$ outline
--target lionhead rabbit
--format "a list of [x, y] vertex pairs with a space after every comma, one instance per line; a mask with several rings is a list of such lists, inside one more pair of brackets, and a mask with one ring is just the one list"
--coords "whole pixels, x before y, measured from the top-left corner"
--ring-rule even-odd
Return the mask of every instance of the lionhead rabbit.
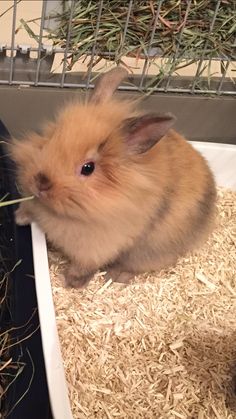
[[17, 224], [26, 224], [33, 220], [37, 222], [51, 243], [62, 251], [70, 260], [70, 266], [65, 273], [65, 280], [68, 285], [80, 287], [88, 283], [98, 269], [106, 270], [109, 277], [116, 281], [127, 282], [136, 274], [148, 271], [155, 271], [174, 264], [178, 258], [204, 241], [211, 230], [214, 218], [216, 193], [214, 179], [204, 158], [180, 135], [171, 129], [175, 119], [171, 114], [144, 113], [137, 109], [133, 102], [115, 99], [111, 96], [123, 78], [127, 76], [126, 70], [118, 67], [101, 76], [87, 104], [71, 103], [59, 114], [55, 122], [48, 124], [41, 135], [31, 133], [22, 141], [14, 140], [9, 149], [17, 167], [17, 179], [23, 195], [33, 194], [35, 199], [22, 203], [16, 213]]

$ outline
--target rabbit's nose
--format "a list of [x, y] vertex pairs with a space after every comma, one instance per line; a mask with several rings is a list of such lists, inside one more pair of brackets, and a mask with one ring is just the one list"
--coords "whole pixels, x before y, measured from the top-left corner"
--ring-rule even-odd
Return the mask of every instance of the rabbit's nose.
[[35, 181], [37, 187], [40, 192], [47, 191], [52, 188], [52, 182], [50, 180], [44, 173], [40, 172], [34, 177]]

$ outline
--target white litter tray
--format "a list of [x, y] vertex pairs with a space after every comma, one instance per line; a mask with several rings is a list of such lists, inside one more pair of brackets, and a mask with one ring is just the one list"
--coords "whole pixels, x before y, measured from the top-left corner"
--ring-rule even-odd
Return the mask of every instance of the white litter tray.
[[213, 143], [191, 142], [191, 143], [207, 160], [215, 176], [216, 181], [218, 186], [225, 187], [236, 191], [236, 145], [218, 144]]
[[[41, 328], [43, 348], [48, 385], [52, 411], [55, 419], [73, 419], [68, 396], [68, 392], [60, 347], [51, 288], [48, 263], [45, 236], [35, 224], [32, 224], [32, 232], [33, 252], [35, 276], [38, 305]], [[210, 143], [193, 142], [192, 145], [204, 155], [213, 171], [218, 186], [229, 188], [236, 191], [236, 146]]]

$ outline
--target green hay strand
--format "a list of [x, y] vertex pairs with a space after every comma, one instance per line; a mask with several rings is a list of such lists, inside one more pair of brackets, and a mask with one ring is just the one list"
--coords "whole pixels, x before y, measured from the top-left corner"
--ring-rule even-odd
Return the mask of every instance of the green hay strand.
[[[210, 29], [216, 6], [216, 0], [192, 0], [187, 16], [188, 1], [167, 0], [163, 2], [154, 35], [152, 45], [150, 45], [152, 31], [159, 2], [152, 0], [147, 1], [139, 0], [134, 0], [125, 39], [124, 38], [124, 31], [130, 1], [104, 0], [100, 25], [97, 37], [95, 31], [100, 2], [93, 0], [83, 0], [74, 2], [74, 8], [69, 45], [69, 51], [66, 70], [70, 71], [79, 59], [90, 55], [95, 44], [95, 56], [99, 58], [105, 58], [119, 64], [124, 56], [130, 56], [138, 58], [145, 58], [150, 64], [156, 57], [161, 57], [167, 60], [160, 66], [158, 74], [150, 84], [155, 87], [167, 76], [175, 75], [177, 70], [203, 59], [208, 61], [208, 88], [211, 77], [211, 60], [217, 59], [223, 61], [236, 59], [235, 45], [236, 33], [236, 2], [228, 0], [221, 1], [213, 29]], [[61, 14], [54, 14], [49, 17], [57, 20], [58, 26], [54, 29], [47, 29], [44, 33], [44, 41], [50, 40], [55, 47], [66, 48], [70, 13], [70, 2], [62, 1], [63, 6]], [[38, 39], [31, 27], [22, 18], [20, 22], [31, 38]], [[98, 62], [95, 58], [94, 63]]]
[[21, 198], [13, 200], [5, 201], [0, 201], [0, 207], [9, 206], [7, 205], [12, 205], [26, 201], [28, 201], [34, 199], [34, 196], [30, 196], [30, 197]]

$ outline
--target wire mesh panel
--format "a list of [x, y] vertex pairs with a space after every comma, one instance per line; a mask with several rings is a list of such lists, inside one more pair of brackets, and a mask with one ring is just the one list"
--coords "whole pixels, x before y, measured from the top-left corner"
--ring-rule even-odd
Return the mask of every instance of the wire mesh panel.
[[[74, 87], [91, 88], [98, 73], [118, 64], [129, 68], [130, 78], [120, 89], [127, 90], [139, 90], [149, 93], [157, 91], [168, 92], [236, 95], [235, 81], [236, 75], [236, 2], [228, 0], [183, 0], [177, 2], [173, 0], [146, 1], [140, 0], [101, 0], [31, 1], [15, 0], [0, 3], [0, 21], [11, 15], [11, 35], [7, 42], [0, 28], [0, 83], [41, 86]], [[25, 16], [23, 8], [24, 4], [32, 9], [32, 17]], [[8, 3], [8, 10], [3, 10], [3, 3]], [[26, 41], [22, 44], [21, 40], [24, 34]], [[36, 6], [42, 10], [34, 10]]]

